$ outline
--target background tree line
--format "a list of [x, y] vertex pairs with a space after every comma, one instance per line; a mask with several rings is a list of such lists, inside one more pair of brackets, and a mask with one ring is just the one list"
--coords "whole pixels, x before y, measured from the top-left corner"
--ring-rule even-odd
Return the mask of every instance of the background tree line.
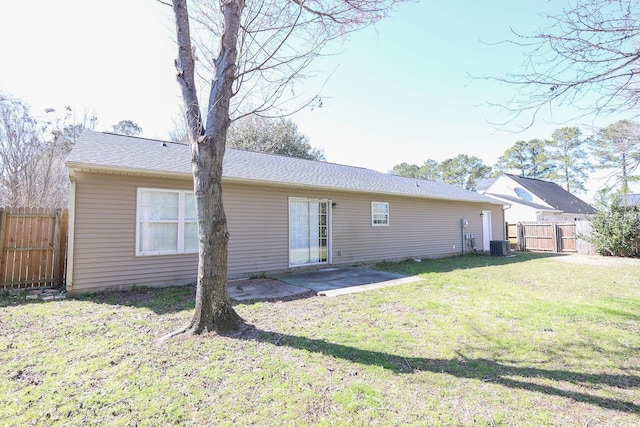
[[[62, 208], [68, 206], [70, 183], [68, 172], [65, 166], [65, 160], [82, 131], [86, 129], [95, 129], [98, 119], [95, 113], [87, 110], [77, 115], [70, 106], [65, 107], [61, 116], [54, 108], [46, 108], [43, 114], [33, 114], [28, 104], [12, 96], [0, 93], [0, 206], [37, 207], [47, 207]], [[110, 132], [126, 135], [138, 135], [142, 133], [142, 127], [130, 120], [123, 120], [111, 126]]]
[[500, 156], [496, 164], [489, 167], [479, 158], [462, 154], [440, 162], [428, 158], [422, 165], [403, 163], [394, 166], [390, 173], [403, 176], [438, 181], [460, 186], [470, 190], [475, 190], [479, 181], [486, 178], [496, 177], [502, 173], [512, 173], [526, 177], [551, 181], [556, 183], [572, 193], [586, 192], [586, 183], [591, 173], [598, 169], [607, 171], [605, 185], [600, 190], [600, 196], [627, 194], [630, 190], [630, 184], [640, 181], [638, 170], [640, 163], [640, 124], [631, 121], [621, 120], [603, 128], [597, 129], [592, 136], [584, 137], [579, 127], [565, 127], [555, 130], [549, 139], [518, 140]]
[[[68, 154], [84, 129], [95, 130], [98, 120], [96, 113], [87, 111], [78, 114], [68, 105], [61, 114], [54, 109], [48, 108], [41, 114], [34, 114], [26, 103], [11, 96], [0, 93], [0, 206], [41, 207], [62, 208], [68, 206], [70, 183], [67, 170], [64, 164]], [[229, 131], [228, 145], [232, 147], [321, 161], [325, 160], [323, 150], [312, 146], [305, 135], [300, 133], [295, 123], [289, 119], [273, 119], [250, 115], [233, 123]], [[122, 120], [106, 129], [106, 131], [122, 135], [135, 136], [142, 134], [143, 129], [132, 120]], [[167, 136], [169, 140], [186, 143], [187, 137], [186, 125], [182, 124], [183, 120], [177, 120]]]
[[33, 115], [28, 105], [22, 101], [0, 93], [0, 206], [51, 207], [61, 208], [68, 206], [69, 188], [70, 184], [67, 170], [64, 165], [65, 158], [83, 129], [96, 127], [97, 118], [93, 114], [86, 112], [80, 118], [76, 117], [71, 107], [66, 107], [62, 116], [57, 116], [54, 109], [46, 109], [43, 115]]
[[[267, 117], [256, 114], [251, 114], [231, 122], [228, 132], [226, 145], [230, 147], [254, 151], [300, 158], [309, 160], [326, 161], [323, 148], [313, 147], [309, 142], [308, 137], [301, 133], [294, 121], [289, 118], [277, 117]], [[170, 141], [188, 144], [188, 128], [184, 114], [174, 119], [173, 127], [169, 130], [168, 137]]]
[[[598, 130], [586, 138], [578, 127], [564, 127], [553, 132], [550, 139], [519, 140], [509, 147], [493, 166], [488, 166], [478, 157], [461, 154], [440, 162], [428, 158], [422, 165], [403, 163], [394, 166], [390, 173], [401, 176], [444, 182], [475, 191], [480, 180], [497, 176], [503, 172], [555, 182], [572, 193], [583, 193], [590, 174], [598, 169], [607, 170], [605, 185], [599, 191], [599, 199], [629, 193], [631, 184], [640, 181], [640, 124], [632, 121], [622, 120]], [[27, 103], [0, 93], [0, 205], [66, 207], [68, 202], [70, 184], [64, 161], [83, 129], [95, 130], [98, 120], [96, 113], [86, 111], [78, 115], [68, 105], [61, 116], [53, 109], [46, 109], [43, 115], [33, 115]], [[322, 148], [313, 147], [291, 119], [265, 117], [250, 115], [231, 123], [227, 144], [231, 147], [321, 161], [326, 161]], [[135, 136], [142, 134], [142, 127], [130, 120], [122, 120], [106, 130], [114, 133]], [[169, 140], [186, 143], [187, 137], [186, 125], [182, 119], [176, 119], [167, 136]]]

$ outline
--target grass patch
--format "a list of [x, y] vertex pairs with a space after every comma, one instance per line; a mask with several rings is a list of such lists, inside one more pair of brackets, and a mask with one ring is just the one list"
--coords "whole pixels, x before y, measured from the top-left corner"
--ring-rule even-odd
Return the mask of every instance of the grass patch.
[[520, 254], [512, 258], [474, 256], [377, 265], [380, 269], [421, 276], [416, 283], [334, 298], [313, 298], [290, 301], [237, 304], [234, 308], [256, 329], [240, 338], [209, 335], [157, 344], [157, 339], [188, 321], [193, 307], [193, 288], [138, 289], [49, 302], [26, 300], [23, 296], [0, 295], [0, 425], [406, 425], [638, 425], [640, 415], [640, 263], [589, 263], [587, 258]]

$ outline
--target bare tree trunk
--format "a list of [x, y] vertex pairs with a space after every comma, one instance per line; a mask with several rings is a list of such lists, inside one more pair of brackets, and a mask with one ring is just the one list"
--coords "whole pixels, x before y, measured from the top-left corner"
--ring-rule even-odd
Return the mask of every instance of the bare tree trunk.
[[[218, 51], [204, 50], [208, 57], [215, 57], [213, 65], [214, 71], [206, 113], [206, 123], [203, 122], [195, 86], [195, 53], [192, 49], [187, 0], [171, 0], [175, 17], [178, 54], [176, 62], [177, 76], [182, 92], [188, 126], [198, 221], [199, 259], [196, 307], [194, 316], [189, 326], [166, 337], [182, 333], [199, 333], [205, 331], [225, 332], [242, 326], [243, 322], [230, 305], [227, 288], [227, 247], [229, 236], [222, 201], [222, 169], [227, 133], [230, 123], [230, 101], [234, 95], [240, 93], [239, 105], [246, 104], [252, 99], [261, 99], [256, 107], [248, 107], [235, 110], [235, 118], [273, 109], [280, 109], [285, 105], [278, 102], [289, 89], [293, 90], [293, 81], [303, 77], [302, 73], [330, 41], [338, 39], [355, 30], [373, 24], [388, 14], [394, 5], [405, 0], [333, 0], [319, 1], [293, 0], [272, 3], [253, 0], [245, 11], [245, 0], [218, 0], [211, 2], [193, 2], [200, 13], [199, 23], [220, 39], [221, 44]], [[248, 83], [248, 90], [240, 91], [243, 82]], [[258, 97], [249, 96], [254, 90]], [[212, 11], [215, 4], [221, 9]], [[243, 13], [246, 19], [241, 25]]]
[[627, 157], [625, 152], [622, 152], [622, 193], [626, 195], [629, 191], [628, 183], [627, 168]]
[[211, 87], [206, 126], [203, 126], [195, 87], [194, 68], [195, 57], [191, 44], [186, 0], [173, 0], [173, 7], [175, 15], [179, 53], [176, 65], [178, 73], [177, 78], [182, 90], [190, 133], [190, 144], [198, 227], [199, 257], [195, 312], [190, 323], [182, 329], [170, 334], [166, 338], [182, 333], [197, 334], [208, 331], [223, 333], [240, 328], [243, 322], [230, 304], [227, 287], [227, 248], [229, 236], [222, 198], [222, 167], [228, 128], [230, 124], [229, 107], [236, 70], [238, 33], [240, 29], [240, 19], [244, 5], [243, 0], [228, 0], [221, 3], [225, 25], [219, 54], [215, 62], [215, 73]]

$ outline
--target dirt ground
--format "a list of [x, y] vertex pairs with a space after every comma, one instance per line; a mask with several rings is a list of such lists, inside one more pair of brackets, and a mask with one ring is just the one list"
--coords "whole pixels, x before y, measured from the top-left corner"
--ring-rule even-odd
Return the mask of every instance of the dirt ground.
[[267, 300], [271, 300], [275, 299], [284, 300], [315, 295], [315, 293], [308, 289], [292, 285], [275, 279], [265, 278], [256, 278], [252, 279], [248, 279], [232, 280], [228, 282], [228, 290], [230, 298], [238, 301], [260, 299]]

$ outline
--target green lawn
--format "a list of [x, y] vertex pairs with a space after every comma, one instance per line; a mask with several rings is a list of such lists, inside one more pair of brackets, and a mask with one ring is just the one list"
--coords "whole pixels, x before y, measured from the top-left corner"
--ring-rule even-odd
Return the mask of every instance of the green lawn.
[[193, 305], [192, 288], [142, 289], [49, 302], [26, 300], [24, 296], [0, 296], [0, 425], [124, 425], [362, 425], [552, 425], [611, 426], [640, 425], [640, 261], [519, 254], [511, 259], [479, 256], [379, 265], [383, 269], [419, 275], [424, 279], [416, 283], [333, 298], [314, 297], [292, 301], [237, 304], [236, 309], [254, 328], [237, 337], [201, 336], [158, 344], [156, 339], [182, 325], [190, 316]]

